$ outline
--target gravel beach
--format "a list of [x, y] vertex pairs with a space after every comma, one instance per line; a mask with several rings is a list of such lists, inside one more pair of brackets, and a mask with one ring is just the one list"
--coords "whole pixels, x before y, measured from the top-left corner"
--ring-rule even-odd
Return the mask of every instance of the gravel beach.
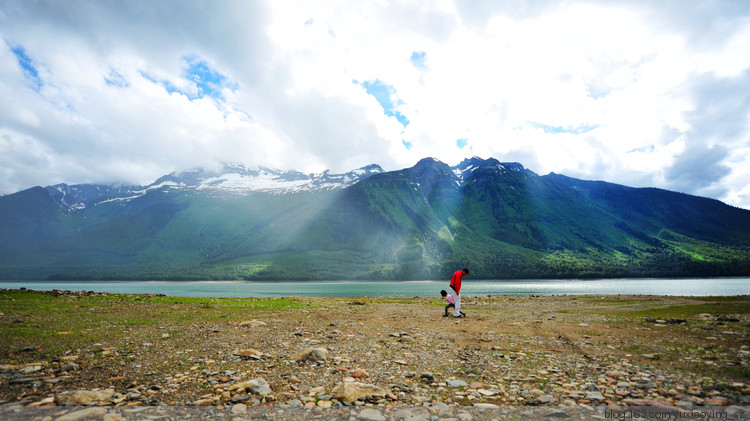
[[0, 292], [0, 412], [13, 409], [74, 407], [118, 419], [128, 407], [184, 408], [208, 407], [240, 419], [255, 410], [273, 410], [279, 420], [282, 413], [329, 411], [329, 418], [356, 419], [374, 419], [419, 419], [482, 417], [483, 411], [600, 411], [604, 408], [633, 407], [705, 408], [750, 406], [750, 297], [558, 296], [510, 296], [464, 297], [465, 318], [444, 317], [441, 298], [204, 298], [123, 295], [85, 292], [4, 290]]

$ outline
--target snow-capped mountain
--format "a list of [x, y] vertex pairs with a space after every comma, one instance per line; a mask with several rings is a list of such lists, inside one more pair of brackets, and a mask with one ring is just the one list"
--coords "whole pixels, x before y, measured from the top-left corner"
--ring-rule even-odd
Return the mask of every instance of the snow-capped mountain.
[[72, 185], [62, 184], [44, 187], [54, 200], [72, 210], [81, 210], [93, 205], [114, 201], [127, 201], [144, 195], [151, 191], [160, 190], [190, 190], [219, 195], [244, 195], [256, 192], [262, 192], [272, 194], [284, 194], [307, 191], [333, 190], [344, 188], [373, 175], [384, 172], [380, 166], [373, 164], [342, 174], [334, 174], [327, 170], [323, 172], [306, 174], [298, 171], [284, 171], [262, 167], [249, 168], [241, 164], [226, 164], [220, 171], [214, 171], [201, 168], [172, 173], [161, 177], [153, 183], [146, 186], [101, 185], [89, 184]]
[[[93, 205], [115, 201], [128, 201], [142, 196], [151, 191], [162, 190], [184, 190], [197, 191], [213, 195], [245, 195], [255, 192], [262, 192], [270, 194], [286, 194], [299, 192], [341, 189], [352, 185], [373, 175], [385, 172], [379, 165], [373, 164], [341, 174], [335, 174], [327, 170], [320, 173], [304, 173], [292, 170], [281, 170], [262, 167], [251, 168], [241, 164], [226, 164], [219, 170], [211, 170], [200, 168], [171, 173], [161, 177], [147, 186], [140, 186], [81, 184], [76, 185], [60, 184], [44, 187], [53, 199], [70, 210], [81, 210]], [[454, 181], [458, 186], [478, 171], [506, 172], [513, 171], [535, 174], [518, 163], [512, 162], [501, 162], [493, 158], [485, 159], [474, 157], [465, 160], [450, 169], [456, 177]], [[448, 167], [433, 158], [426, 158], [414, 168], [438, 164]]]

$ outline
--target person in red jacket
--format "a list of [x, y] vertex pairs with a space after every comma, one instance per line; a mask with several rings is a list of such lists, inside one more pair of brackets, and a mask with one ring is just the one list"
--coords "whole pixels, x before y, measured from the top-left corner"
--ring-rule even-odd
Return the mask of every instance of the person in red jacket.
[[452, 294], [455, 300], [454, 317], [465, 317], [465, 313], [461, 312], [460, 306], [461, 306], [460, 292], [462, 281], [462, 277], [470, 273], [468, 269], [465, 268], [455, 272], [452, 276], [450, 284], [451, 288], [455, 294]]

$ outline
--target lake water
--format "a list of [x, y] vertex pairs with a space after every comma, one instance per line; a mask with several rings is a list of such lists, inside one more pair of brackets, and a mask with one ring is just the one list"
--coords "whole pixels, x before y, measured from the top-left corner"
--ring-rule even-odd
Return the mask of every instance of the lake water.
[[[448, 289], [449, 281], [327, 281], [285, 282], [201, 281], [192, 282], [164, 281], [80, 281], [62, 282], [40, 281], [0, 281], [0, 288], [11, 289], [25, 288], [37, 290], [60, 290], [142, 294], [164, 294], [169, 296], [204, 297], [266, 297], [311, 296], [361, 297], [370, 296], [439, 296], [440, 289]], [[557, 280], [481, 281], [463, 280], [462, 296], [495, 295], [619, 295], [722, 296], [750, 295], [750, 278], [710, 278], [706, 279], [617, 279], [595, 280]]]

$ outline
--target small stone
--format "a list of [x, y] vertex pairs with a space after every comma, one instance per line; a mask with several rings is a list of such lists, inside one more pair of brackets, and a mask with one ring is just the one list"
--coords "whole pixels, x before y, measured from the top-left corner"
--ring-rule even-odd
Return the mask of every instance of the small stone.
[[213, 399], [209, 398], [204, 398], [195, 401], [190, 404], [193, 406], [211, 406], [213, 402]]
[[88, 404], [102, 402], [108, 400], [114, 396], [114, 391], [109, 389], [101, 391], [94, 391], [78, 390], [68, 393], [62, 393], [56, 397], [56, 403], [60, 406], [84, 406]]
[[468, 385], [465, 381], [461, 380], [450, 379], [452, 380], [446, 380], [446, 385], [451, 388], [460, 388], [467, 387]]
[[260, 356], [264, 354], [260, 351], [256, 349], [252, 348], [249, 348], [244, 350], [240, 353], [240, 357], [245, 358], [250, 358], [256, 356]]
[[66, 372], [77, 371], [79, 368], [80, 367], [76, 364], [72, 362], [67, 362], [67, 363], [63, 365], [60, 369], [62, 371], [68, 371]]
[[474, 403], [473, 406], [480, 409], [496, 409], [500, 407], [494, 404], [484, 403]]
[[433, 373], [431, 372], [425, 372], [420, 375], [420, 379], [424, 380], [428, 382], [433, 382], [435, 381], [435, 377]]
[[328, 359], [328, 350], [325, 348], [306, 348], [296, 354], [293, 358], [294, 360], [299, 362], [304, 361], [324, 361]]
[[363, 410], [357, 415], [356, 419], [364, 421], [385, 421], [386, 419], [380, 411], [368, 408]]
[[548, 394], [545, 394], [540, 396], [534, 401], [538, 404], [547, 405], [553, 404], [556, 400], [557, 399], [553, 396]]
[[585, 396], [586, 399], [592, 401], [602, 402], [606, 399], [605, 398], [601, 393], [597, 392], [587, 392]]
[[258, 320], [252, 319], [254, 320], [244, 321], [239, 324], [239, 327], [256, 327], [264, 326], [268, 325], [264, 322]]
[[611, 378], [617, 380], [627, 376], [628, 375], [626, 372], [617, 370], [613, 370], [611, 371], [607, 371], [606, 375]]
[[93, 408], [89, 408], [69, 413], [62, 416], [56, 419], [56, 421], [74, 421], [95, 419], [99, 419], [104, 416], [107, 412], [107, 408], [98, 407]]
[[231, 410], [232, 414], [239, 415], [244, 414], [247, 410], [247, 406], [244, 404], [239, 403], [241, 404], [236, 404], [232, 406]]
[[356, 369], [349, 373], [349, 376], [356, 379], [361, 378], [365, 378], [369, 377], [369, 373], [366, 371], [362, 369]]
[[365, 399], [376, 394], [379, 395], [385, 396], [386, 391], [375, 385], [358, 382], [354, 381], [348, 382], [341, 382], [331, 390], [331, 395], [337, 400], [345, 402], [354, 402], [361, 398]]
[[711, 405], [720, 406], [725, 406], [729, 405], [729, 399], [725, 397], [719, 396], [718, 396], [706, 399], [706, 402]]
[[470, 388], [473, 389], [479, 389], [487, 387], [487, 385], [483, 383], [479, 382], [473, 382], [470, 384]]
[[234, 385], [229, 388], [229, 391], [237, 390], [241, 388], [254, 394], [264, 396], [270, 394], [272, 391], [270, 387], [266, 381], [262, 378], [258, 378], [239, 383]]
[[661, 399], [628, 399], [624, 401], [630, 406], [636, 406], [659, 407], [669, 407], [673, 405], [669, 401]]

